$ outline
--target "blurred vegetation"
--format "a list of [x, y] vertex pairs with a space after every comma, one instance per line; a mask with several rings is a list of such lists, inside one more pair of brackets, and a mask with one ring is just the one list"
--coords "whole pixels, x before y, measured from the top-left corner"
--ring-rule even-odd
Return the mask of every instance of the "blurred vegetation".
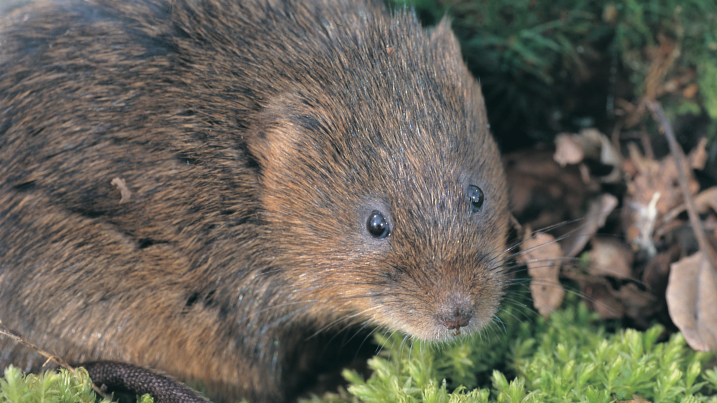
[[[620, 1], [594, 0], [408, 0], [426, 25], [436, 24], [445, 14], [451, 18], [454, 30], [461, 41], [464, 59], [482, 84], [492, 128], [504, 148], [520, 139], [532, 142], [550, 140], [559, 131], [576, 131], [583, 127], [595, 126], [609, 134], [617, 124], [618, 129], [628, 129], [649, 120], [638, 105], [644, 97], [661, 100], [671, 119], [685, 117], [706, 122], [703, 135], [713, 138], [717, 130], [717, 41], [717, 2], [713, 0], [630, 0]], [[405, 0], [387, 0], [392, 7], [405, 7]]]

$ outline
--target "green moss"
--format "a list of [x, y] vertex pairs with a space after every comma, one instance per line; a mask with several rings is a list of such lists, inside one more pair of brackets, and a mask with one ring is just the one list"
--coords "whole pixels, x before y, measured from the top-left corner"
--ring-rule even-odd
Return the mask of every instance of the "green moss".
[[508, 319], [501, 334], [484, 334], [447, 345], [411, 344], [398, 335], [389, 338], [378, 337], [385, 350], [368, 362], [374, 374], [366, 381], [354, 371], [345, 371], [344, 376], [351, 382], [346, 391], [321, 398], [315, 397], [312, 402], [368, 402], [373, 403], [406, 402], [605, 402], [631, 400], [636, 394], [652, 402], [717, 402], [717, 397], [711, 395], [717, 387], [717, 371], [704, 369], [715, 355], [691, 351], [679, 333], [662, 342], [658, 341], [663, 332], [662, 326], [655, 326], [645, 332], [622, 330], [608, 335], [597, 317], [581, 304], [576, 308], [568, 308], [554, 314], [547, 320], [539, 317], [520, 320], [507, 311]]
[[[75, 375], [64, 369], [57, 371], [48, 371], [39, 375], [30, 374], [26, 375], [20, 370], [12, 366], [8, 366], [5, 370], [5, 376], [0, 379], [0, 401], [11, 403], [93, 403], [97, 401], [104, 403], [111, 403], [108, 399], [99, 400], [92, 388], [89, 376], [83, 368], [77, 368]], [[150, 395], [144, 395], [137, 402], [142, 403], [154, 403]]]
[[[314, 403], [366, 402], [371, 403], [547, 402], [599, 402], [630, 401], [636, 394], [654, 403], [685, 402], [717, 402], [717, 370], [708, 368], [714, 365], [715, 354], [693, 352], [679, 333], [661, 341], [664, 331], [659, 325], [642, 332], [631, 330], [606, 331], [603, 322], [582, 303], [556, 312], [547, 319], [531, 314], [519, 315], [514, 306], [502, 312], [503, 320], [497, 321], [478, 335], [449, 344], [430, 344], [411, 341], [397, 334], [377, 337], [384, 349], [368, 363], [373, 372], [368, 380], [352, 370], [343, 371], [350, 384], [346, 390], [307, 400]], [[89, 403], [96, 401], [87, 372], [80, 367], [75, 376], [65, 370], [37, 375], [26, 375], [10, 365], [0, 381], [0, 401], [16, 403], [36, 402]], [[153, 403], [150, 396], [142, 396], [140, 403]]]

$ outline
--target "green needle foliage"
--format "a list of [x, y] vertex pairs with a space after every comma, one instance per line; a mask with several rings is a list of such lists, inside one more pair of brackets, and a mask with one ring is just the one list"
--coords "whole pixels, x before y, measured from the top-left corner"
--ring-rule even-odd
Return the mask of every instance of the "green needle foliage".
[[[74, 374], [64, 368], [57, 371], [47, 371], [39, 375], [30, 374], [26, 375], [20, 370], [13, 366], [7, 366], [5, 370], [5, 377], [0, 379], [0, 402], [15, 403], [111, 403], [108, 399], [99, 400], [93, 390], [89, 376], [84, 368], [78, 368]], [[138, 403], [153, 403], [153, 399], [147, 394], [138, 399]]]
[[[613, 119], [612, 110], [618, 97], [636, 103], [644, 96], [659, 97], [672, 120], [679, 115], [707, 115], [712, 123], [709, 135], [717, 133], [717, 58], [717, 2], [711, 0], [386, 0], [393, 7], [413, 6], [425, 24], [434, 24], [445, 15], [450, 16], [468, 66], [481, 81], [493, 130], [499, 139], [505, 135], [513, 136], [527, 130], [537, 140], [558, 130]], [[593, 98], [590, 109], [574, 110], [575, 98]], [[661, 57], [669, 59], [660, 70], [654, 68]], [[697, 91], [681, 91], [691, 84], [696, 84]], [[585, 114], [593, 118], [585, 121]]]
[[355, 371], [345, 371], [344, 375], [351, 385], [341, 393], [312, 398], [314, 403], [364, 402], [370, 403], [529, 402], [609, 402], [633, 400], [637, 395], [651, 402], [717, 402], [717, 370], [704, 370], [714, 358], [713, 354], [693, 352], [680, 334], [675, 334], [665, 341], [658, 341], [664, 332], [660, 325], [645, 331], [623, 330], [608, 335], [596, 315], [581, 304], [576, 307], [565, 309], [546, 319], [519, 320], [512, 316], [505, 324], [505, 331], [470, 338], [446, 345], [411, 344], [399, 336], [378, 338], [384, 350], [368, 362], [373, 374], [366, 381]]

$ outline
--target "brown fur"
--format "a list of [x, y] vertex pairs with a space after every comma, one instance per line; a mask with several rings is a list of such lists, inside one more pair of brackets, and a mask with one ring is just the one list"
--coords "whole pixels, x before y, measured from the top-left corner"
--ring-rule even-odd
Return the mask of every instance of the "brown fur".
[[[505, 182], [496, 147], [490, 136], [480, 88], [462, 63], [457, 42], [446, 21], [427, 34], [408, 11], [391, 15], [380, 3], [368, 1], [216, 0], [57, 0], [32, 4], [0, 19], [0, 319], [35, 343], [74, 362], [115, 360], [161, 370], [183, 379], [203, 381], [213, 398], [226, 399], [243, 396], [257, 402], [286, 399], [293, 393], [306, 360], [317, 348], [308, 337], [317, 331], [367, 323], [426, 340], [449, 340], [458, 333], [440, 322], [461, 309], [469, 311], [470, 321], [459, 333], [475, 332], [491, 320], [504, 291], [504, 275], [499, 268], [508, 218]], [[378, 240], [366, 233], [366, 218], [374, 209], [383, 212], [392, 228], [389, 238]], [[6, 341], [0, 364], [38, 364], [33, 356]], [[467, 186], [478, 185], [486, 194], [482, 210], [471, 213]]]

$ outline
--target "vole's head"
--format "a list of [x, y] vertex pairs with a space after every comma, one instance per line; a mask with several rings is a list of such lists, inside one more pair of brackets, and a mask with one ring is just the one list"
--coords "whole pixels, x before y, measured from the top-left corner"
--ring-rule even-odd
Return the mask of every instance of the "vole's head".
[[441, 24], [428, 36], [409, 15], [401, 15], [384, 26], [351, 38], [333, 38], [343, 52], [328, 54], [323, 64], [312, 60], [312, 66], [293, 66], [303, 80], [267, 103], [259, 136], [249, 147], [259, 162], [263, 213], [280, 250], [266, 252], [293, 287], [292, 299], [306, 309], [298, 311], [327, 322], [344, 319], [356, 322], [371, 322], [425, 340], [445, 340], [478, 330], [491, 321], [503, 294], [506, 278], [500, 267], [508, 222], [506, 186], [497, 148], [490, 135], [480, 88], [462, 63], [457, 42], [446, 22]]

